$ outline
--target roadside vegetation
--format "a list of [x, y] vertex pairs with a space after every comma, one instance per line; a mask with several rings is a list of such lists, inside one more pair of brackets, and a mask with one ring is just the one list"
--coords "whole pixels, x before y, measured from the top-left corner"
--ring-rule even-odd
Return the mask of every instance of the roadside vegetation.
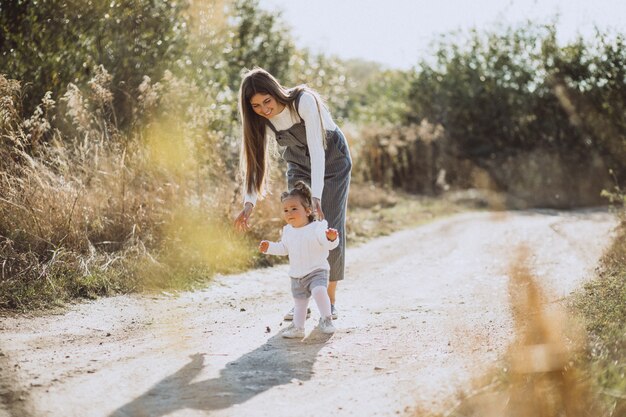
[[[598, 269], [598, 278], [588, 283], [572, 300], [572, 310], [581, 316], [587, 332], [587, 343], [585, 353], [578, 359], [579, 363], [588, 363], [588, 377], [596, 391], [603, 409], [603, 416], [617, 416], [626, 415], [626, 324], [624, 320], [626, 316], [626, 211], [622, 207], [620, 215], [621, 222], [613, 244], [604, 256]], [[621, 199], [626, 207], [626, 195], [613, 193], [617, 197]]]
[[[596, 37], [558, 46], [556, 29], [550, 23], [449, 34], [435, 41], [430, 55], [409, 71], [391, 70], [374, 63], [314, 54], [296, 47], [282, 18], [261, 10], [256, 0], [90, 2], [93, 7], [83, 7], [84, 0], [54, 0], [40, 3], [16, 2], [0, 7], [0, 293], [0, 311], [27, 311], [58, 306], [80, 299], [143, 291], [190, 289], [207, 284], [214, 275], [267, 265], [273, 260], [257, 255], [257, 240], [276, 237], [281, 224], [274, 196], [284, 185], [280, 167], [273, 172], [273, 194], [259, 203], [253, 219], [254, 231], [246, 235], [235, 234], [230, 224], [241, 202], [238, 167], [239, 129], [236, 101], [241, 70], [258, 66], [268, 68], [285, 86], [307, 82], [322, 93], [348, 138], [354, 162], [353, 183], [349, 204], [348, 239], [353, 244], [463, 210], [539, 207], [571, 208], [624, 201], [617, 184], [626, 184], [626, 50], [623, 33], [597, 33]], [[603, 262], [597, 280], [587, 285], [572, 307], [584, 317], [590, 340], [578, 368], [600, 398], [604, 416], [624, 414], [624, 325], [625, 237], [624, 226]]]
[[[142, 291], [188, 289], [207, 284], [215, 274], [240, 271], [272, 262], [255, 251], [259, 238], [275, 238], [281, 224], [275, 195], [284, 186], [280, 167], [273, 172], [273, 194], [258, 204], [252, 234], [239, 235], [230, 226], [241, 200], [238, 168], [239, 128], [236, 101], [241, 69], [261, 66], [272, 72], [285, 86], [307, 83], [321, 92], [348, 137], [354, 162], [353, 183], [349, 204], [348, 238], [352, 244], [464, 210], [539, 207], [568, 208], [614, 203], [621, 211], [622, 224], [614, 244], [600, 264], [597, 280], [589, 283], [573, 300], [571, 310], [582, 317], [588, 337], [583, 353], [547, 375], [501, 376], [489, 385], [523, 398], [529, 392], [559, 394], [557, 388], [568, 384], [567, 371], [585, 386], [580, 410], [593, 410], [604, 417], [626, 415], [626, 327], [626, 228], [623, 211], [624, 194], [618, 185], [626, 183], [626, 48], [624, 34], [597, 32], [596, 37], [558, 46], [555, 25], [534, 23], [519, 27], [449, 34], [433, 42], [431, 54], [409, 71], [391, 70], [374, 63], [314, 54], [296, 47], [282, 18], [263, 11], [256, 0], [171, 1], [125, 0], [118, 1], [54, 0], [39, 2], [11, 2], [0, 8], [0, 311], [46, 309], [79, 299]], [[514, 274], [527, 289], [532, 281], [521, 259]], [[470, 400], [451, 414], [463, 417], [480, 408]], [[521, 407], [509, 415], [526, 415]]]

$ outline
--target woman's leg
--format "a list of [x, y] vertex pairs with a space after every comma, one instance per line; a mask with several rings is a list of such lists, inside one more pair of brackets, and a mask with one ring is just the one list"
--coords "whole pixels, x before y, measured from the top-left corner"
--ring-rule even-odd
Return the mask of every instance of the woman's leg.
[[327, 292], [330, 302], [333, 306], [335, 303], [336, 290], [338, 282], [339, 281], [329, 281]]
[[328, 222], [329, 227], [337, 229], [339, 233], [339, 243], [338, 247], [330, 251], [328, 259], [330, 266], [330, 277], [327, 291], [331, 304], [334, 305], [336, 301], [336, 294], [338, 281], [343, 280], [345, 267], [346, 231], [346, 215], [347, 201], [350, 179], [348, 175], [347, 177], [331, 179], [325, 183], [324, 193], [322, 201], [322, 209]]
[[[346, 214], [352, 164], [346, 140], [342, 132], [338, 129], [329, 140], [325, 172], [325, 178], [322, 199], [322, 209], [330, 227], [337, 229], [339, 233], [339, 246], [331, 251], [328, 258], [330, 266], [330, 282], [334, 283], [344, 279], [346, 236]], [[336, 283], [328, 286], [330, 301], [335, 304]]]

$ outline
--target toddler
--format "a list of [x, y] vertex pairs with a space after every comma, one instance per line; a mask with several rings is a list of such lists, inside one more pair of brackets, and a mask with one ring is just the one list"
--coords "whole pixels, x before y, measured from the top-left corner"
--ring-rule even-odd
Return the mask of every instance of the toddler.
[[330, 267], [327, 259], [330, 251], [338, 246], [339, 242], [337, 229], [329, 228], [326, 220], [316, 221], [313, 213], [311, 189], [303, 182], [298, 180], [292, 190], [281, 195], [284, 219], [287, 223], [283, 229], [280, 242], [262, 241], [259, 246], [260, 252], [272, 255], [289, 255], [289, 274], [291, 278], [291, 288], [295, 306], [293, 320], [281, 335], [286, 338], [304, 338], [304, 326], [309, 300], [312, 295], [320, 312], [319, 328], [321, 332], [328, 334], [334, 333], [335, 329], [332, 322], [330, 301], [327, 291]]

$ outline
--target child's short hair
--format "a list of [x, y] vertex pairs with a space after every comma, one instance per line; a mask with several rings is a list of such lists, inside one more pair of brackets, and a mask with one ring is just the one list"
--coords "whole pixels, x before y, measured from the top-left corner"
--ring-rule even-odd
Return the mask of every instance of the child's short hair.
[[309, 221], [315, 221], [315, 214], [312, 208], [312, 193], [310, 188], [305, 182], [301, 181], [297, 181], [292, 189], [281, 194], [281, 202], [288, 198], [293, 197], [298, 197], [304, 207], [311, 210], [311, 213], [308, 217]]

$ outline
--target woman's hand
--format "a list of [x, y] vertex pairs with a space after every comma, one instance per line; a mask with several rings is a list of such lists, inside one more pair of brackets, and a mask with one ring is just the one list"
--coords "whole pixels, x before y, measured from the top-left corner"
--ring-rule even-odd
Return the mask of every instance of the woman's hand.
[[269, 247], [269, 242], [265, 240], [263, 241], [261, 241], [259, 245], [259, 251], [263, 253], [266, 253]]
[[320, 199], [316, 198], [312, 198], [312, 209], [315, 214], [316, 212], [317, 220], [324, 220], [324, 214], [322, 210], [321, 203]]
[[248, 221], [252, 213], [254, 207], [252, 203], [248, 202], [244, 204], [244, 208], [236, 218], [234, 222], [234, 226], [238, 231], [243, 232], [248, 231], [250, 228]]

